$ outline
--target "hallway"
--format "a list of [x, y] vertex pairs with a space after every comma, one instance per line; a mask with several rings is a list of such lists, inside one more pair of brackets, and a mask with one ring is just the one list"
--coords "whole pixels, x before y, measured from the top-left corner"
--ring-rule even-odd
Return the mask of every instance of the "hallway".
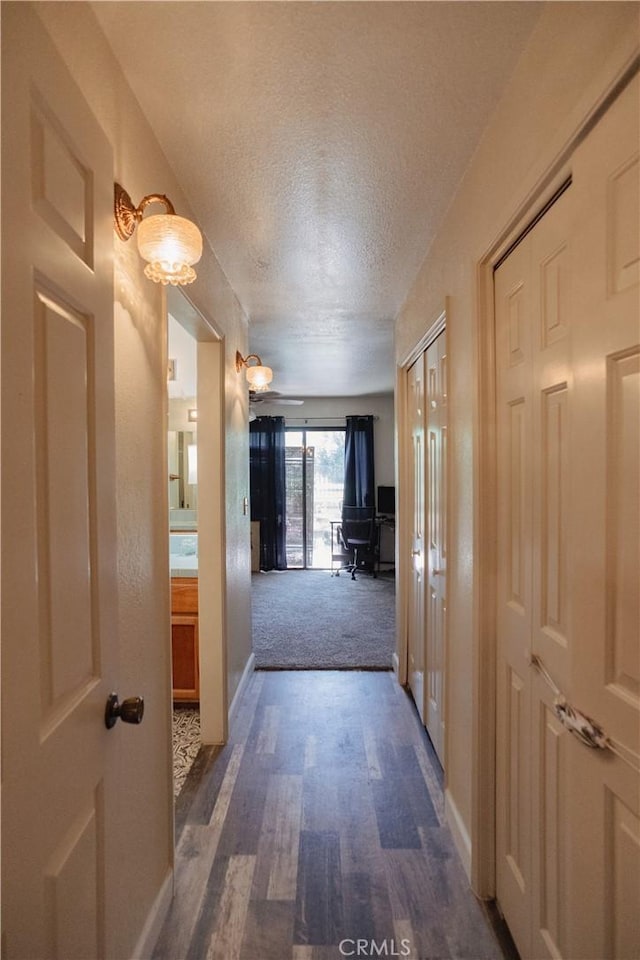
[[422, 960], [440, 958], [484, 960], [504, 957], [477, 901], [470, 892], [444, 818], [441, 774], [412, 704], [391, 673], [377, 672], [255, 672], [245, 693], [229, 743], [223, 748], [203, 748], [187, 781], [176, 810], [176, 894], [154, 953], [155, 960], [286, 960], [331, 960], [345, 956], [407, 956]]

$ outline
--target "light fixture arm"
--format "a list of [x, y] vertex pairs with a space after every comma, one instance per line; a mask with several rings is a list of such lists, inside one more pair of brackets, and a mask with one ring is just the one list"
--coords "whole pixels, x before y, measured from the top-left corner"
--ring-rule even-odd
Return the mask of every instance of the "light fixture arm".
[[248, 362], [251, 360], [255, 361], [255, 366], [263, 366], [261, 358], [255, 354], [250, 354], [244, 359], [238, 350], [236, 353], [236, 359], [235, 363], [237, 373], [242, 370], [243, 366], [248, 367], [252, 365]]
[[156, 194], [150, 194], [144, 197], [136, 208], [127, 192], [119, 183], [114, 184], [114, 207], [115, 229], [120, 239], [126, 241], [132, 236], [138, 223], [142, 220], [144, 211], [149, 204], [157, 202], [165, 205], [167, 215], [175, 215], [175, 209], [172, 203], [166, 195]]
[[154, 194], [149, 194], [142, 199], [136, 210], [136, 215], [138, 220], [142, 218], [143, 211], [150, 203], [160, 202], [165, 205], [167, 214], [175, 215], [175, 209], [172, 203], [166, 195]]

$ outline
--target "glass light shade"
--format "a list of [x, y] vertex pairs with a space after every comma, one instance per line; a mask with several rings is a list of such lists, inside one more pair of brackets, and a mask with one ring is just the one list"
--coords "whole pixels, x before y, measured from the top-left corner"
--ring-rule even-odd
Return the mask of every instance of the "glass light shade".
[[155, 282], [174, 285], [183, 285], [193, 282], [197, 275], [192, 265], [200, 260], [202, 253], [202, 237], [200, 231], [191, 221], [173, 214], [162, 214], [143, 218], [138, 225], [136, 233], [138, 249], [142, 258], [149, 262], [144, 271], [146, 276]]
[[267, 390], [269, 384], [273, 378], [273, 374], [272, 369], [266, 366], [255, 365], [251, 365], [246, 368], [246, 378], [249, 384], [249, 388], [256, 392], [262, 392]]

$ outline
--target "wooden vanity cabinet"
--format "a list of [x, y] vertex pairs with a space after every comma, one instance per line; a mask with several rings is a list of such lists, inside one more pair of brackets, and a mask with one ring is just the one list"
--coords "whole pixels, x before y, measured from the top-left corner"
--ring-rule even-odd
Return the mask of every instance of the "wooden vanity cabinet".
[[198, 578], [171, 578], [171, 618], [172, 640], [173, 698], [176, 702], [199, 701], [199, 651], [198, 628]]

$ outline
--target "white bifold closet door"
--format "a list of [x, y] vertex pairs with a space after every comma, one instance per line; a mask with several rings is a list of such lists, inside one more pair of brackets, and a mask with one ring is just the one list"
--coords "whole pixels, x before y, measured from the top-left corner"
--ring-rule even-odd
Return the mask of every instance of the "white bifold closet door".
[[411, 571], [409, 587], [407, 628], [408, 632], [408, 680], [421, 720], [425, 720], [424, 676], [425, 672], [425, 578], [426, 536], [425, 477], [426, 473], [425, 452], [425, 357], [423, 352], [408, 370], [407, 391], [410, 465], [409, 469], [411, 514]]
[[444, 764], [444, 714], [446, 609], [447, 411], [447, 366], [446, 331], [442, 331], [409, 368], [407, 383], [409, 446], [410, 453], [411, 555], [411, 573], [408, 608], [408, 667], [409, 683], [421, 718], [426, 727], [440, 761]]
[[[495, 273], [498, 459], [497, 896], [523, 959], [551, 957], [629, 960], [640, 955], [640, 685], [639, 604], [640, 414], [638, 78], [622, 93], [572, 157], [572, 184]], [[591, 749], [570, 733], [555, 715], [556, 686], [573, 706], [602, 725], [615, 750]], [[531, 662], [537, 656], [547, 677]]]
[[425, 440], [426, 452], [426, 506], [425, 633], [426, 646], [425, 659], [426, 692], [425, 725], [440, 761], [444, 766], [444, 726], [446, 603], [446, 571], [447, 555], [446, 542], [447, 438], [447, 364], [446, 331], [443, 331], [427, 349], [425, 354], [426, 366]]

